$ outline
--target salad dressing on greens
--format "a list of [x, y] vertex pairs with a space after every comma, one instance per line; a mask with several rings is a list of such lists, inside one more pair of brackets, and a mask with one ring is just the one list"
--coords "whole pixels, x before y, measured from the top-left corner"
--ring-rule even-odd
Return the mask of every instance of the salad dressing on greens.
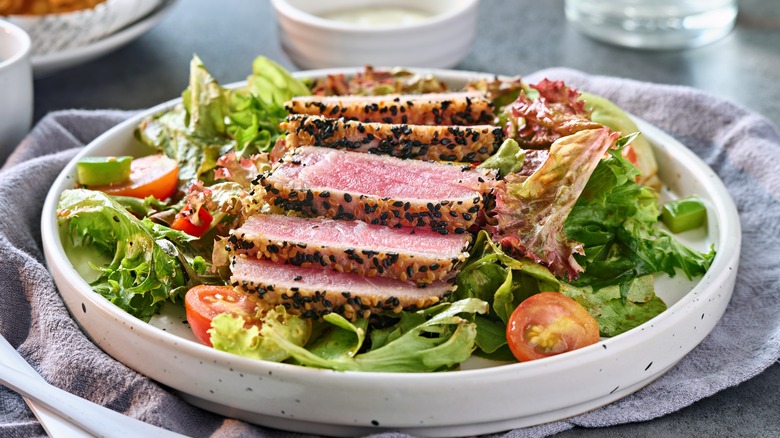
[[[148, 322], [164, 304], [186, 306], [189, 321], [198, 303], [210, 304], [200, 310], [199, 339], [222, 350], [249, 357], [338, 370], [413, 372], [448, 371], [473, 355], [495, 360], [514, 360], [510, 341], [542, 339], [544, 350], [561, 354], [562, 339], [572, 334], [559, 328], [585, 319], [591, 336], [596, 323], [601, 337], [615, 336], [646, 322], [667, 309], [654, 290], [654, 277], [684, 275], [688, 280], [706, 273], [715, 251], [701, 252], [686, 247], [659, 223], [660, 212], [653, 159], [627, 116], [612, 103], [548, 80], [530, 86], [517, 79], [474, 80], [464, 89], [483, 92], [494, 102], [495, 122], [509, 137], [485, 162], [470, 165], [499, 175], [472, 230], [468, 258], [453, 272], [455, 291], [428, 308], [373, 312], [369, 317], [329, 313], [309, 319], [293, 306], [263, 304], [261, 295], [248, 295], [230, 281], [229, 231], [237, 229], [252, 215], [273, 210], [256, 182], [275, 167], [273, 157], [285, 143], [286, 102], [296, 96], [357, 94], [364, 95], [405, 94], [449, 91], [438, 79], [401, 70], [377, 71], [369, 68], [351, 78], [333, 76], [315, 81], [300, 81], [269, 59], [258, 57], [244, 87], [223, 89], [196, 56], [191, 63], [190, 83], [179, 106], [148, 118], [137, 127], [136, 138], [149, 147], [150, 156], [132, 160], [143, 169], [162, 168], [174, 191], [154, 192], [146, 184], [131, 195], [112, 195], [109, 183], [103, 192], [82, 187], [62, 192], [57, 214], [71, 258], [80, 246], [102, 255], [94, 260], [93, 290], [129, 313]], [[564, 299], [579, 310], [548, 327], [533, 318], [526, 337], [516, 321], [529, 319], [526, 311], [534, 296]], [[190, 302], [194, 290], [211, 292], [208, 299]], [[533, 309], [550, 316], [552, 307]], [[130, 179], [145, 181], [140, 170]]]

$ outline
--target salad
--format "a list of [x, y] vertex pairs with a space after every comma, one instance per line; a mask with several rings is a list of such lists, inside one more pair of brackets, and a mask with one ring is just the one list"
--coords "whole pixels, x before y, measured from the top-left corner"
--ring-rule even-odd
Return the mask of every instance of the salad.
[[184, 306], [194, 335], [204, 344], [241, 356], [338, 370], [415, 372], [450, 371], [474, 354], [497, 361], [527, 361], [572, 351], [639, 326], [667, 309], [654, 290], [654, 275], [700, 277], [712, 263], [715, 249], [702, 253], [685, 246], [673, 235], [706, 223], [706, 209], [694, 198], [659, 205], [657, 167], [651, 149], [629, 117], [610, 102], [550, 80], [528, 85], [518, 78], [473, 80], [462, 90], [452, 90], [437, 78], [400, 69], [380, 71], [369, 68], [353, 77], [334, 75], [315, 80], [298, 80], [274, 62], [259, 56], [244, 87], [223, 89], [196, 56], [191, 63], [190, 81], [179, 106], [144, 120], [136, 129], [136, 138], [150, 149], [144, 157], [90, 157], [78, 163], [79, 186], [62, 193], [57, 211], [68, 254], [89, 250], [95, 275], [90, 283], [94, 291], [137, 318], [149, 321], [165, 302]]

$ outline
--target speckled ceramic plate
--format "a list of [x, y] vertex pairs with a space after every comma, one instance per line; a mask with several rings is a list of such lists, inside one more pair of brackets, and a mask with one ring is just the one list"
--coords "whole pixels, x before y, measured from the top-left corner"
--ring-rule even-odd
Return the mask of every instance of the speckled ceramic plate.
[[[630, 394], [658, 378], [701, 342], [722, 316], [733, 291], [740, 246], [740, 226], [736, 208], [719, 178], [693, 153], [671, 137], [641, 120], [637, 121], [643, 133], [654, 143], [662, 180], [668, 187], [663, 196], [672, 197], [696, 194], [705, 200], [709, 217], [707, 228], [678, 235], [682, 240], [701, 251], [714, 244], [719, 251], [709, 272], [697, 281], [658, 277], [656, 290], [669, 306], [668, 310], [642, 326], [574, 352], [526, 363], [500, 364], [471, 358], [459, 372], [406, 374], [340, 372], [252, 360], [208, 348], [195, 341], [186, 325], [183, 310], [171, 306], [149, 323], [138, 321], [93, 292], [66, 256], [60, 239], [55, 214], [57, 201], [62, 190], [73, 187], [76, 159], [86, 155], [148, 154], [133, 138], [134, 127], [144, 116], [171, 107], [175, 102], [166, 103], [124, 122], [100, 136], [67, 165], [49, 192], [42, 214], [42, 234], [47, 262], [67, 306], [86, 334], [106, 352], [133, 369], [180, 392], [183, 398], [208, 410], [244, 420], [286, 430], [329, 435], [352, 435], [398, 430], [416, 435], [435, 436], [483, 434], [558, 420], [588, 411]], [[466, 72], [432, 71], [455, 85], [474, 75]], [[322, 75], [322, 70], [301, 75]]]

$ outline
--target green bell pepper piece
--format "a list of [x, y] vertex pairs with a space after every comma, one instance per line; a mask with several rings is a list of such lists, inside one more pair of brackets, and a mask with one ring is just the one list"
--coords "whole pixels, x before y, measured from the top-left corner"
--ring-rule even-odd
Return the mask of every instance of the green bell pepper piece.
[[678, 233], [694, 229], [702, 226], [706, 221], [706, 207], [700, 199], [695, 197], [688, 197], [665, 203], [662, 208], [661, 219], [672, 233]]
[[80, 159], [77, 163], [77, 177], [80, 184], [86, 186], [96, 186], [124, 182], [129, 178], [131, 171], [131, 163], [134, 157], [128, 156], [120, 156], [118, 157], [111, 156], [107, 157], [87, 157]]

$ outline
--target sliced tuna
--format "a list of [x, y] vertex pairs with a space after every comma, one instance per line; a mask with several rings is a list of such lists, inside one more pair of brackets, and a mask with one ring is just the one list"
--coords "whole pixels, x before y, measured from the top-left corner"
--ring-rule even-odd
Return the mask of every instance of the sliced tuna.
[[317, 318], [325, 314], [335, 312], [353, 320], [359, 317], [366, 317], [373, 313], [398, 313], [403, 309], [409, 310], [425, 308], [435, 304], [454, 290], [454, 286], [448, 282], [438, 281], [424, 287], [419, 287], [409, 282], [383, 277], [366, 277], [351, 273], [331, 271], [319, 268], [294, 266], [238, 254], [231, 262], [232, 270], [231, 282], [233, 286], [258, 295], [268, 304], [283, 304], [290, 312], [311, 318]]
[[481, 162], [496, 152], [504, 139], [504, 133], [501, 128], [490, 125], [463, 126], [459, 125], [420, 125], [377, 123], [368, 123], [340, 118], [334, 119], [317, 116], [290, 115], [282, 129], [287, 129], [286, 147], [290, 149], [300, 146], [323, 146], [353, 151], [396, 156], [397, 158], [469, 162]]
[[416, 160], [407, 160], [391, 157], [315, 147], [301, 147], [284, 157], [271, 173], [261, 175], [254, 182], [266, 192], [262, 195], [268, 203], [279, 208], [301, 212], [308, 216], [326, 216], [334, 219], [361, 220], [369, 223], [398, 227], [426, 227], [442, 234], [450, 233], [463, 234], [474, 224], [478, 213], [485, 204], [494, 179], [494, 173], [472, 170], [468, 167]]
[[392, 277], [420, 284], [447, 279], [455, 268], [468, 257], [467, 247], [470, 239], [468, 234], [450, 234], [445, 236], [428, 229], [394, 228], [357, 221], [334, 220], [325, 218], [303, 218], [291, 216], [259, 214], [252, 216], [239, 228], [232, 231], [228, 240], [231, 253], [248, 255], [304, 267], [317, 266], [371, 277], [376, 276]]
[[413, 94], [403, 95], [395, 94], [376, 96], [310, 96], [296, 97], [286, 103], [286, 107], [290, 113], [300, 114], [317, 115], [333, 118], [341, 117], [366, 122], [396, 123], [424, 125], [471, 125], [490, 124], [494, 119], [492, 102], [482, 92], [454, 92], [448, 93]]

